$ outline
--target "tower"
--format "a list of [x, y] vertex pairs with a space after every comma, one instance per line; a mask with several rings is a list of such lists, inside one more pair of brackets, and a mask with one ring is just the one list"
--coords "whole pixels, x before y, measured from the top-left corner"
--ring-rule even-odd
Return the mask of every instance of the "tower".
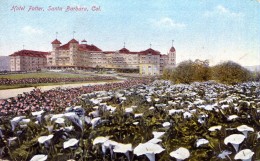
[[56, 39], [50, 44], [52, 44], [52, 48], [54, 52], [56, 48], [60, 47], [61, 42], [57, 39]]
[[81, 44], [87, 44], [87, 41], [85, 39], [81, 41]]
[[68, 42], [69, 44], [69, 48], [73, 50], [77, 49], [78, 47], [79, 42], [73, 38], [73, 39]]
[[168, 56], [169, 60], [168, 58], [168, 66], [171, 67], [175, 67], [176, 63], [176, 51], [174, 47], [173, 46], [173, 39], [172, 41], [172, 46], [169, 51]]

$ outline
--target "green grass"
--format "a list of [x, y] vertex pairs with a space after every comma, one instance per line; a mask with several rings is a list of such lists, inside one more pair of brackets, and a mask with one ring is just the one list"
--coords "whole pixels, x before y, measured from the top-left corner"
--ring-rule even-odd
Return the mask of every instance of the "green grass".
[[0, 90], [11, 89], [23, 88], [32, 87], [50, 86], [55, 85], [59, 85], [72, 84], [76, 84], [91, 83], [105, 82], [110, 83], [117, 81], [115, 80], [95, 80], [97, 81], [92, 81], [76, 82], [69, 82], [63, 83], [65, 82], [55, 83], [47, 83], [31, 84], [24, 84], [8, 85], [0, 85]]
[[77, 74], [64, 73], [48, 72], [40, 72], [38, 73], [34, 73], [18, 74], [1, 75], [0, 74], [0, 78], [16, 79], [31, 78], [79, 78], [90, 77], [89, 75]]
[[[80, 74], [66, 73], [47, 72], [40, 72], [38, 73], [34, 73], [18, 74], [0, 75], [0, 78], [16, 79], [31, 78], [81, 78], [92, 77], [94, 76]], [[96, 81], [90, 81], [70, 82], [48, 83], [30, 84], [24, 84], [6, 85], [0, 85], [0, 90], [9, 89], [22, 88], [31, 87], [46, 86], [57, 85], [72, 84], [85, 83], [104, 82], [104, 81], [108, 82], [112, 82], [115, 80], [98, 80]]]

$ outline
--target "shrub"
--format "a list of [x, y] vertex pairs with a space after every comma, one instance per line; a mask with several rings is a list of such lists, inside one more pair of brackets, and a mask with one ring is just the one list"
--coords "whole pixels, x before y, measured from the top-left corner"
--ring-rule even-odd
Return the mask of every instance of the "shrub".
[[116, 72], [125, 73], [139, 73], [139, 69], [116, 69]]
[[206, 81], [210, 79], [211, 77], [211, 70], [209, 66], [209, 62], [208, 60], [202, 61], [197, 59], [193, 64], [193, 66], [195, 69], [194, 76], [194, 80], [197, 81]]
[[218, 81], [222, 83], [233, 84], [244, 82], [250, 80], [251, 76], [251, 72], [245, 68], [240, 65], [236, 63], [231, 61], [226, 61], [228, 62], [221, 63], [213, 67], [212, 68], [213, 74], [213, 78]]
[[163, 73], [163, 79], [169, 79], [174, 82], [177, 83], [190, 83], [196, 81], [206, 81], [210, 79], [211, 74], [208, 61], [207, 60], [203, 61], [196, 59], [198, 60], [192, 61], [190, 60], [181, 62], [176, 68], [172, 69], [165, 69]]
[[252, 81], [260, 81], [260, 72], [255, 71], [255, 72], [252, 73]]
[[166, 80], [170, 79], [170, 77], [172, 70], [168, 68], [166, 68], [163, 70], [162, 77], [162, 78]]
[[194, 78], [195, 68], [193, 68], [194, 64], [191, 60], [187, 61], [184, 61], [179, 64], [172, 73], [171, 78], [174, 82], [181, 83], [190, 83], [194, 81], [195, 81]]

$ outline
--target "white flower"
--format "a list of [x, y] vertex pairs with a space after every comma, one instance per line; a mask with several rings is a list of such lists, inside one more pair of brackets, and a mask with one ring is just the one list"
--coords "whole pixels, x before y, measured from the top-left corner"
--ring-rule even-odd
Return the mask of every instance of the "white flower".
[[83, 130], [83, 126], [82, 121], [77, 114], [73, 112], [68, 112], [70, 113], [65, 113], [64, 116], [65, 117], [76, 125], [82, 130]]
[[137, 125], [139, 124], [139, 122], [135, 122], [132, 124]]
[[39, 154], [34, 156], [33, 156], [30, 161], [43, 161], [47, 160], [48, 156], [43, 154]]
[[221, 108], [224, 109], [229, 108], [229, 105], [222, 105]]
[[113, 150], [115, 153], [123, 153], [127, 156], [128, 160], [129, 161], [130, 161], [129, 151], [132, 151], [132, 144], [123, 144], [119, 143], [116, 145], [115, 146]]
[[73, 130], [73, 126], [67, 126], [69, 127], [65, 127], [65, 131], [69, 132]]
[[184, 112], [183, 115], [184, 118], [189, 118], [193, 115], [189, 112]]
[[154, 98], [154, 99], [157, 103], [160, 99], [158, 98]]
[[108, 137], [98, 136], [100, 137], [96, 137], [93, 142], [93, 145], [100, 144], [98, 143], [102, 143], [102, 144], [108, 140], [109, 140], [109, 137]]
[[233, 134], [229, 136], [224, 139], [224, 143], [227, 145], [229, 143], [231, 143], [235, 149], [237, 153], [239, 147], [239, 143], [240, 144], [244, 141], [245, 137], [244, 135], [240, 134]]
[[179, 110], [174, 109], [170, 109], [172, 110], [169, 110], [169, 115], [173, 115], [172, 114], [184, 112], [184, 110], [182, 109], [177, 109]]
[[65, 119], [63, 118], [57, 118], [55, 121], [55, 123], [62, 125], [65, 123]]
[[170, 153], [170, 156], [176, 158], [178, 160], [184, 160], [190, 157], [190, 153], [188, 149], [181, 147], [176, 150]]
[[134, 150], [134, 154], [136, 154], [138, 156], [142, 155], [146, 155], [149, 159], [151, 161], [155, 161], [155, 154], [160, 153], [166, 149], [163, 149], [160, 145], [152, 143], [147, 142], [147, 143], [142, 144], [141, 142]]
[[90, 124], [91, 124], [91, 118], [87, 116], [85, 116], [84, 121], [85, 119], [85, 123]]
[[241, 159], [243, 161], [251, 161], [253, 154], [254, 156], [254, 152], [253, 152], [249, 149], [245, 149], [243, 150], [242, 150], [235, 155], [234, 159], [236, 160]]
[[20, 122], [20, 123], [25, 124], [29, 123], [31, 120], [29, 119], [22, 119]]
[[63, 148], [65, 149], [69, 147], [75, 146], [75, 145], [80, 141], [74, 138], [71, 139], [63, 143]]
[[119, 100], [121, 101], [125, 101], [126, 99], [126, 97], [120, 97]]
[[101, 119], [102, 118], [98, 117], [96, 118], [95, 118], [91, 120], [92, 128], [94, 128]]
[[166, 107], [166, 104], [155, 104], [156, 107], [160, 107], [161, 108]]
[[90, 111], [89, 115], [94, 117], [98, 117], [99, 115], [99, 111], [97, 110], [95, 110], [91, 112]]
[[150, 110], [154, 110], [154, 107], [152, 106], [148, 109]]
[[246, 125], [240, 125], [242, 126], [239, 126], [238, 125], [237, 130], [241, 132], [245, 135], [246, 139], [247, 137], [248, 132], [254, 132], [254, 129], [253, 128]]
[[102, 145], [102, 151], [104, 155], [105, 153], [107, 148], [111, 149], [110, 150], [111, 155], [113, 155], [113, 150], [112, 150], [115, 146], [119, 144], [118, 142], [112, 140], [109, 140], [105, 141]]
[[102, 100], [94, 99], [90, 99], [91, 102], [96, 105], [100, 103], [101, 101]]
[[8, 141], [8, 146], [10, 146], [12, 142], [16, 140], [18, 138], [16, 137], [11, 137], [7, 139]]
[[41, 144], [46, 143], [44, 142], [48, 141], [52, 139], [54, 135], [50, 134], [52, 135], [44, 136], [42, 136], [38, 138], [38, 142]]
[[147, 142], [156, 144], [158, 143], [163, 141], [162, 140], [157, 138], [154, 138], [150, 140]]
[[143, 113], [138, 113], [140, 114], [135, 114], [135, 118], [142, 117], [143, 115]]
[[125, 153], [129, 151], [132, 151], [132, 144], [125, 144], [119, 143], [116, 145], [115, 146], [113, 150], [114, 152], [119, 153]]
[[32, 116], [37, 116], [41, 115], [46, 111], [42, 110], [40, 111], [32, 112], [32, 114], [31, 112]]
[[164, 127], [169, 127], [171, 125], [170, 122], [165, 122], [161, 125]]
[[173, 101], [168, 101], [168, 104], [170, 105], [174, 105], [177, 104]]
[[64, 114], [56, 114], [51, 116], [51, 121], [53, 121], [57, 119], [58, 118], [60, 118], [64, 116]]
[[238, 116], [236, 115], [231, 115], [229, 116], [228, 116], [227, 120], [230, 121], [238, 118]]
[[155, 131], [151, 133], [153, 134], [154, 138], [159, 138], [165, 134], [165, 132], [158, 132]]
[[209, 142], [209, 141], [205, 139], [199, 139], [198, 141], [197, 139], [196, 146], [197, 147], [199, 147], [201, 145], [210, 143]]
[[203, 114], [199, 116], [198, 122], [201, 124], [205, 123], [205, 121], [208, 116], [207, 114]]
[[133, 112], [133, 108], [129, 107], [131, 108], [126, 108], [125, 111], [127, 113], [132, 113]]
[[146, 100], [147, 102], [151, 102], [152, 101], [151, 98], [147, 98]]
[[15, 117], [11, 120], [10, 120], [12, 128], [12, 130], [13, 132], [16, 126], [21, 120], [25, 118], [25, 116], [19, 116]]
[[257, 139], [259, 139], [260, 137], [260, 132], [257, 132]]
[[214, 109], [214, 106], [212, 105], [207, 105], [203, 108], [206, 110], [211, 111]]
[[219, 130], [223, 127], [220, 125], [218, 126], [213, 126], [208, 129], [208, 130], [213, 132], [214, 131]]

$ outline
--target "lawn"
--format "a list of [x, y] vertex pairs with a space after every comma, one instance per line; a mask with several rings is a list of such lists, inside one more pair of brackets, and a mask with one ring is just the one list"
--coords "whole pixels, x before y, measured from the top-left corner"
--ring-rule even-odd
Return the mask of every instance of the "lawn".
[[76, 74], [68, 73], [64, 73], [48, 72], [40, 72], [38, 73], [34, 73], [18, 74], [12, 74], [4, 75], [0, 75], [0, 78], [17, 79], [30, 78], [75, 78], [90, 77], [89, 75]]
[[66, 82], [54, 83], [47, 83], [31, 84], [24, 84], [8, 85], [0, 85], [0, 90], [11, 89], [21, 88], [34, 87], [49, 86], [58, 85], [73, 84], [77, 84], [81, 83], [79, 84], [88, 83], [95, 83], [107, 81], [105, 82], [110, 83], [117, 81], [115, 80], [98, 80], [96, 81], [92, 81], [76, 82], [68, 82], [64, 83]]
[[[69, 73], [65, 73], [47, 72], [40, 72], [38, 73], [34, 73], [18, 74], [0, 75], [0, 79], [2, 78], [15, 79], [13, 80], [17, 79], [36, 78], [81, 78], [94, 77], [91, 75], [77, 74]], [[5, 85], [1, 85], [0, 83], [0, 90], [9, 89], [21, 88], [32, 87], [44, 86], [59, 85], [70, 84], [85, 83], [100, 82], [102, 81], [113, 82], [113, 80], [90, 80], [88, 81], [70, 82], [49, 83], [45, 83], [31, 84], [21, 84]]]

